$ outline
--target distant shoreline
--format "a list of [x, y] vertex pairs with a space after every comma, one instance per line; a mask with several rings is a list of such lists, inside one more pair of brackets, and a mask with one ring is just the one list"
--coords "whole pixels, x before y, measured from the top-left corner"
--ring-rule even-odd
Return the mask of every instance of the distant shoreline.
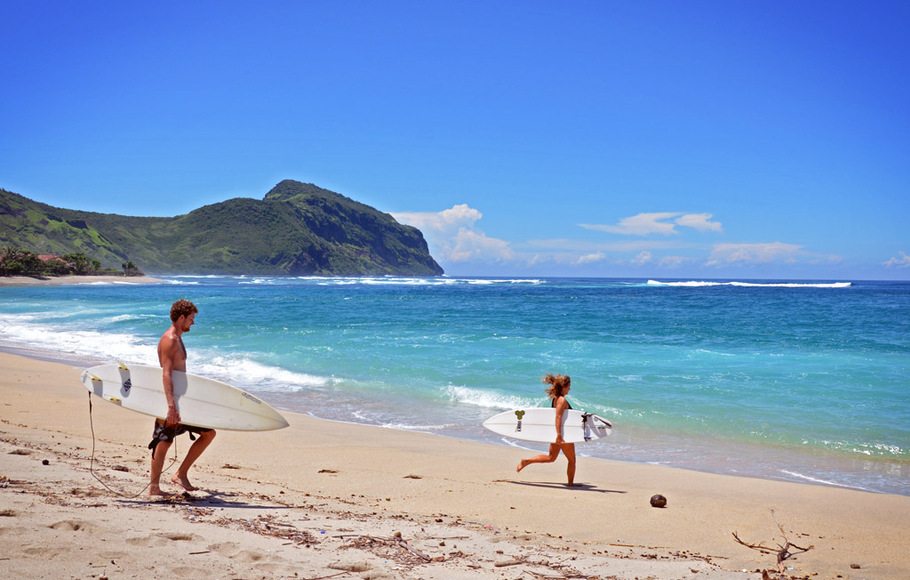
[[72, 276], [42, 277], [19, 276], [0, 277], [0, 287], [11, 286], [54, 286], [105, 283], [148, 284], [161, 283], [163, 280], [145, 276], [102, 275], [98, 276], [83, 276], [76, 275]]

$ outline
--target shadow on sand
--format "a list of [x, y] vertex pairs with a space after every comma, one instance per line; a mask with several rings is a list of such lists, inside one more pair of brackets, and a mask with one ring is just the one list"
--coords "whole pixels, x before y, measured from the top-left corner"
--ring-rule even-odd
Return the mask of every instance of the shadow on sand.
[[617, 490], [603, 489], [593, 484], [577, 483], [572, 486], [565, 484], [550, 482], [533, 482], [509, 480], [504, 480], [495, 480], [496, 483], [507, 483], [532, 487], [548, 488], [553, 489], [564, 489], [576, 491], [580, 491], [600, 493], [609, 493], [624, 494], [628, 492], [621, 490]]
[[157, 504], [180, 505], [190, 505], [198, 507], [212, 507], [246, 509], [292, 509], [292, 507], [275, 502], [264, 497], [256, 502], [250, 502], [238, 495], [216, 491], [198, 490], [192, 493], [186, 492], [154, 497], [144, 496], [140, 498], [119, 500], [119, 503], [130, 505], [153, 505]]

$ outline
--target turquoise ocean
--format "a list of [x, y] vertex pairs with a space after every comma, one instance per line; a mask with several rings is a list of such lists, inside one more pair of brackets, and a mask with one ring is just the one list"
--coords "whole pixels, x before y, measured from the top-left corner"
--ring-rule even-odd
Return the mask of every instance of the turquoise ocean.
[[[103, 284], [0, 288], [0, 349], [85, 367], [106, 362], [156, 364], [156, 342], [169, 323], [169, 305], [179, 297], [194, 301], [200, 309], [194, 328], [185, 336], [189, 371], [226, 381], [260, 396], [277, 407], [322, 418], [537, 449], [545, 447], [504, 439], [481, 428], [485, 418], [510, 408], [548, 405], [540, 378], [549, 371], [572, 376], [571, 405], [612, 420], [615, 432], [604, 441], [578, 445], [580, 456], [910, 495], [910, 282], [852, 282], [605, 279], [169, 277], [159, 284]], [[509, 477], [515, 466], [505, 465], [498, 477]], [[582, 459], [577, 480], [586, 481]]]

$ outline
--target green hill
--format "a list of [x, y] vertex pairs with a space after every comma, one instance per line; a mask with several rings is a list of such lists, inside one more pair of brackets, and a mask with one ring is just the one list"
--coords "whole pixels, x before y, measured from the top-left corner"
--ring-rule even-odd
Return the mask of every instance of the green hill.
[[62, 255], [78, 251], [100, 261], [103, 267], [120, 268], [123, 262], [131, 261], [143, 271], [156, 274], [249, 274], [272, 275], [441, 275], [444, 271], [429, 254], [426, 242], [418, 229], [399, 223], [389, 215], [341, 195], [312, 185], [285, 179], [268, 192], [263, 199], [237, 198], [199, 208], [187, 214], [170, 218], [123, 216], [57, 208], [0, 189], [0, 246], [14, 246], [33, 253]]

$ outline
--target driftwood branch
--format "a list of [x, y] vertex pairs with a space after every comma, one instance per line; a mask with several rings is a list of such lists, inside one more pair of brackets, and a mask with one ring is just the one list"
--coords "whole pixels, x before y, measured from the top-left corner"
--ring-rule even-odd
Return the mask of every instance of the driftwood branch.
[[511, 566], [523, 564], [527, 561], [527, 558], [521, 557], [523, 558], [511, 559], [513, 560], [499, 561], [494, 563], [494, 567], [498, 568]]
[[432, 561], [431, 557], [423, 553], [412, 546], [405, 540], [400, 538], [396, 538], [397, 544], [401, 547], [427, 562]]
[[337, 573], [326, 576], [315, 577], [303, 579], [304, 580], [326, 580], [342, 576], [351, 574], [350, 570]]
[[[789, 539], [782, 525], [778, 520], [772, 509], [771, 511], [772, 516], [777, 524], [782, 536], [784, 540], [784, 544], [778, 544], [776, 548], [760, 544], [756, 544], [748, 543], [742, 540], [735, 531], [732, 534], [735, 540], [740, 544], [748, 548], [768, 554], [776, 554], [778, 573], [783, 575], [784, 571], [784, 562], [792, 556], [796, 554], [806, 552], [815, 546], [810, 545], [807, 549], [792, 543]], [[763, 571], [763, 578], [767, 577], [767, 573]]]

